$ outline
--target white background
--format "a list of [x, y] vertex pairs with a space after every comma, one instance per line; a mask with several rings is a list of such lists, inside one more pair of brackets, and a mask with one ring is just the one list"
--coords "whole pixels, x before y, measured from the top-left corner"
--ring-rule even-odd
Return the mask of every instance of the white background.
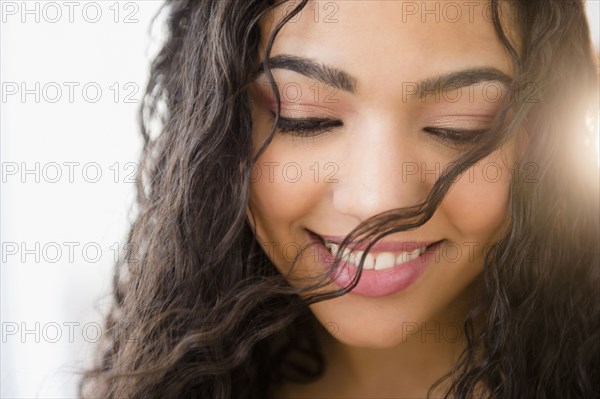
[[[129, 178], [135, 170], [141, 145], [137, 122], [137, 112], [148, 74], [149, 62], [159, 43], [162, 24], [149, 33], [150, 21], [162, 3], [157, 1], [125, 1], [71, 2], [15, 2], [3, 1], [0, 42], [2, 94], [0, 117], [2, 181], [1, 192], [1, 323], [2, 327], [0, 393], [2, 398], [45, 397], [76, 397], [77, 369], [84, 366], [102, 325], [102, 313], [109, 301], [111, 274], [117, 249], [124, 241], [127, 228], [133, 217], [134, 185]], [[595, 0], [587, 2], [595, 43], [598, 48], [600, 11], [599, 3]], [[23, 99], [23, 89], [30, 90]], [[30, 15], [24, 9], [34, 10]]]
[[[148, 74], [150, 56], [156, 51], [160, 30], [149, 35], [150, 21], [161, 5], [159, 1], [116, 2], [112, 1], [76, 2], [71, 15], [65, 2], [54, 2], [59, 8], [48, 6], [51, 2], [6, 2], [2, 3], [1, 73], [3, 92], [1, 119], [2, 194], [1, 201], [2, 242], [1, 299], [2, 334], [1, 351], [1, 397], [75, 397], [77, 376], [74, 372], [85, 364], [102, 325], [101, 312], [109, 302], [110, 282], [117, 245], [122, 244], [133, 214], [129, 211], [134, 198], [134, 185], [129, 178], [135, 170], [142, 142], [137, 128], [137, 111]], [[23, 81], [32, 93], [21, 99]], [[39, 99], [35, 98], [35, 82], [40, 84]], [[37, 5], [39, 13], [25, 14], [23, 9], [34, 10]], [[57, 18], [57, 8], [63, 15], [56, 23], [48, 22]], [[18, 92], [11, 96], [13, 84], [18, 84]], [[16, 5], [19, 11], [13, 16], [11, 5]], [[57, 100], [59, 87], [63, 93]]]

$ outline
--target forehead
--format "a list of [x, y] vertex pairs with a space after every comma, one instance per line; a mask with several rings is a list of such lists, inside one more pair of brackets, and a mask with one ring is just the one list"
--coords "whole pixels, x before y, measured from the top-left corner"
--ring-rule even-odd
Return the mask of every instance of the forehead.
[[[512, 72], [510, 57], [498, 38], [491, 19], [491, 1], [450, 1], [440, 0], [418, 1], [382, 0], [346, 0], [327, 2], [310, 0], [299, 15], [287, 22], [277, 35], [270, 55], [288, 54], [315, 59], [326, 64], [342, 68], [357, 79], [357, 92], [364, 93], [375, 90], [381, 92], [397, 86], [393, 83], [403, 81], [418, 81], [427, 77], [470, 67], [495, 67], [510, 76]], [[264, 59], [266, 42], [277, 22], [294, 8], [294, 2], [284, 2], [261, 20], [261, 33], [260, 60]], [[501, 12], [504, 30], [508, 28], [509, 10], [503, 5]]]

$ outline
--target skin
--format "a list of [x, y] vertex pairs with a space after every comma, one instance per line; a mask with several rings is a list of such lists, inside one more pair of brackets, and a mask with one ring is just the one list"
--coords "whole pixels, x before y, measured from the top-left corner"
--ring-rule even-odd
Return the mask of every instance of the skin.
[[[310, 2], [300, 18], [282, 28], [274, 42], [271, 57], [282, 54], [306, 57], [345, 71], [357, 80], [355, 95], [333, 89], [290, 70], [273, 69], [273, 76], [280, 85], [292, 83], [302, 91], [298, 101], [290, 101], [296, 94], [282, 95], [282, 118], [326, 117], [342, 121], [344, 125], [313, 137], [298, 137], [278, 132], [258, 161], [262, 174], [251, 182], [251, 201], [246, 215], [257, 231], [257, 238], [281, 274], [289, 272], [294, 254], [288, 243], [307, 244], [306, 228], [323, 235], [345, 236], [364, 220], [390, 209], [413, 205], [423, 200], [440, 174], [425, 171], [442, 170], [465, 149], [441, 140], [423, 130], [424, 126], [473, 129], [489, 127], [500, 104], [482, 91], [482, 85], [447, 92], [446, 98], [462, 97], [456, 102], [432, 98], [425, 100], [403, 98], [403, 84], [470, 67], [494, 67], [512, 77], [513, 71], [508, 53], [499, 41], [489, 18], [482, 16], [489, 2], [482, 2], [471, 11], [462, 4], [462, 19], [452, 22], [430, 16], [422, 23], [420, 13], [402, 19], [408, 5], [401, 1], [337, 1], [336, 23], [323, 22], [332, 11]], [[340, 398], [379, 397], [424, 397], [432, 383], [452, 368], [465, 344], [461, 326], [473, 301], [476, 278], [482, 273], [484, 249], [497, 240], [507, 225], [508, 194], [516, 143], [511, 139], [458, 179], [430, 221], [417, 229], [388, 235], [383, 241], [445, 241], [445, 249], [415, 282], [403, 291], [384, 297], [368, 297], [352, 294], [311, 305], [312, 312], [336, 339], [323, 339], [328, 368], [323, 379], [308, 385], [285, 384], [275, 397], [336, 397]], [[252, 105], [254, 151], [258, 151], [273, 122], [266, 75], [261, 75], [254, 84], [258, 95]], [[302, 281], [292, 278], [319, 274], [321, 267], [311, 255], [301, 258], [288, 282], [301, 287]], [[283, 16], [281, 6], [261, 22], [262, 38], [259, 61], [263, 59], [266, 42], [276, 22]], [[296, 168], [283, 168], [295, 161], [303, 175], [296, 180]], [[407, 174], [407, 164], [419, 166], [415, 174]], [[315, 20], [314, 7], [320, 7], [320, 16]], [[315, 97], [314, 85], [319, 83], [320, 93]], [[315, 178], [315, 161], [320, 174]], [[443, 392], [444, 384], [433, 395]], [[324, 167], [330, 161], [335, 167]]]

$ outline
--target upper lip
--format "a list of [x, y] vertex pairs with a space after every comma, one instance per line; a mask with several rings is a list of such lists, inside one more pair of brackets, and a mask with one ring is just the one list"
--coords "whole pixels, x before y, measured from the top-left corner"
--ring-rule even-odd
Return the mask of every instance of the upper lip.
[[[429, 246], [440, 241], [379, 241], [372, 246], [369, 252], [375, 253], [388, 251], [391, 252], [400, 252], [411, 251]], [[345, 236], [321, 235], [310, 231], [308, 232], [329, 243], [340, 245]], [[351, 251], [362, 250], [366, 250], [366, 249], [370, 242], [368, 240], [360, 244], [355, 241], [349, 242], [348, 247]]]

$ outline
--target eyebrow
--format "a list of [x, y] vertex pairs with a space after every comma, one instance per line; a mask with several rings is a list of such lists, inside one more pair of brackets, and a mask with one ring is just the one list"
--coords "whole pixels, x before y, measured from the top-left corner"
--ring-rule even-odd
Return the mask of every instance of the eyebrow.
[[[417, 89], [407, 95], [423, 98], [429, 94], [438, 93], [449, 88], [457, 89], [487, 81], [497, 81], [507, 86], [512, 82], [512, 78], [495, 67], [476, 67], [451, 72], [427, 78], [418, 82], [403, 82], [413, 84]], [[352, 94], [356, 94], [357, 79], [343, 70], [305, 58], [297, 56], [283, 54], [269, 58], [270, 69], [284, 69], [292, 71], [331, 86], [335, 88]], [[262, 62], [256, 67], [255, 79], [264, 73], [264, 66]]]
[[[314, 61], [309, 59], [291, 55], [278, 55], [268, 59], [271, 69], [285, 69], [293, 71], [331, 86], [337, 89], [345, 91], [355, 95], [357, 82], [356, 79], [346, 72], [342, 70], [324, 64], [320, 64]], [[256, 69], [256, 78], [264, 73], [264, 66], [262, 62]]]

